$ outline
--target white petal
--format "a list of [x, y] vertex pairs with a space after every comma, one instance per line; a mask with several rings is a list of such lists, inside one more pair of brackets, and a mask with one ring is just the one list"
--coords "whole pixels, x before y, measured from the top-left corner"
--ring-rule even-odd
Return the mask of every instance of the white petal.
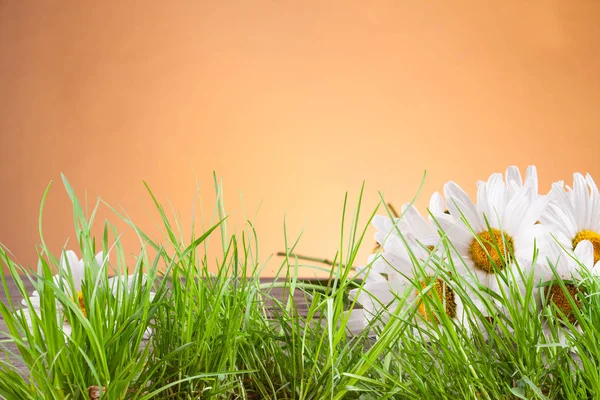
[[444, 206], [444, 200], [442, 196], [439, 192], [434, 192], [430, 199], [429, 206], [429, 211], [435, 216], [444, 214], [445, 209]]
[[386, 233], [389, 231], [389, 222], [392, 221], [388, 216], [380, 215], [375, 215], [372, 220], [372, 224], [378, 231]]
[[[67, 250], [61, 257], [60, 267], [66, 271], [72, 270], [76, 268], [80, 263], [80, 261], [75, 252], [71, 250]], [[66, 255], [66, 258], [64, 258], [64, 255]]]
[[375, 310], [379, 309], [383, 306], [386, 306], [395, 300], [395, 296], [391, 293], [387, 282], [367, 282], [363, 284], [362, 289], [356, 289], [350, 290], [348, 295], [351, 300], [355, 300], [367, 310], [371, 312], [375, 312]]
[[491, 225], [497, 227], [499, 219], [503, 216], [506, 204], [506, 187], [502, 179], [502, 174], [493, 174], [488, 181], [487, 187], [488, 203], [488, 209], [484, 211]]
[[[108, 279], [108, 284], [112, 291], [115, 296], [119, 293], [122, 293], [124, 290], [131, 293], [133, 285], [137, 285], [138, 275], [133, 274], [126, 276], [122, 275], [118, 275]], [[147, 278], [145, 274], [142, 274], [141, 280], [141, 284], [145, 285], [147, 281]], [[136, 287], [139, 291], [142, 288]], [[151, 299], [151, 301], [153, 297], [153, 293]]]
[[506, 214], [502, 221], [502, 229], [511, 235], [515, 236], [522, 225], [527, 225], [531, 226], [536, 222], [531, 218], [527, 219], [527, 214], [530, 208], [529, 193], [531, 189], [529, 187], [525, 187], [518, 191], [511, 199], [506, 207]]
[[575, 219], [577, 226], [577, 230], [579, 231], [587, 228], [587, 224], [586, 217], [588, 214], [588, 206], [589, 198], [588, 189], [584, 176], [578, 173], [574, 173], [574, 186], [573, 190], [575, 198]]
[[475, 232], [482, 232], [484, 229], [483, 221], [475, 206], [466, 193], [454, 182], [451, 181], [445, 184], [444, 189], [445, 195], [448, 200], [447, 205], [451, 214], [458, 218], [461, 214], [465, 217], [469, 224]]
[[118, 284], [120, 276], [114, 276], [110, 278], [109, 278], [107, 282], [110, 288], [112, 289], [116, 288], [116, 287]]
[[549, 196], [553, 204], [561, 208], [566, 214], [570, 216], [574, 216], [573, 206], [570, 199], [565, 190], [563, 182], [558, 182], [553, 184]]
[[590, 174], [586, 174], [586, 181], [590, 188], [592, 192], [594, 192], [598, 193], [598, 188]]
[[575, 251], [575, 255], [577, 260], [588, 269], [591, 269], [594, 264], [594, 250], [593, 245], [589, 240], [584, 240], [577, 244]]
[[148, 327], [145, 331], [143, 335], [143, 339], [148, 340], [150, 339], [153, 333], [153, 329], [150, 327]]
[[[29, 298], [31, 305], [35, 310], [39, 310], [41, 305], [39, 296], [33, 296]], [[26, 302], [23, 299], [23, 303], [27, 306]]]
[[371, 316], [365, 315], [365, 310], [361, 309], [354, 309], [349, 312], [349, 317], [347, 322], [346, 327], [350, 332], [351, 334], [355, 335], [359, 334], [368, 326], [369, 320], [368, 318], [371, 318]]
[[71, 273], [72, 275], [74, 287], [76, 291], [80, 291], [83, 282], [85, 277], [85, 269], [84, 262], [82, 261], [74, 268], [72, 267]]
[[72, 329], [71, 325], [67, 324], [65, 324], [62, 326], [62, 330], [65, 335], [65, 336], [70, 337], [72, 333]]
[[527, 169], [526, 173], [525, 184], [527, 184], [531, 185], [536, 195], [537, 194], [539, 193], [539, 186], [538, 179], [537, 170], [535, 166], [529, 166]]
[[395, 274], [399, 274], [402, 276], [408, 277], [412, 276], [412, 265], [409, 260], [402, 255], [392, 252], [387, 251], [382, 254], [382, 257], [373, 263], [374, 269], [378, 271], [381, 270], [381, 273], [389, 275]]
[[441, 219], [437, 222], [439, 222], [443, 232], [447, 237], [450, 244], [458, 248], [467, 248], [470, 246], [474, 239], [473, 233], [466, 228], [462, 223], [458, 222], [453, 222], [445, 219]]
[[488, 217], [489, 219], [490, 213], [490, 207], [488, 201], [488, 187], [485, 182], [479, 182], [477, 186], [477, 206], [476, 206], [478, 213]]
[[522, 178], [519, 170], [518, 167], [514, 166], [509, 166], [506, 171], [506, 179], [507, 183], [512, 181], [518, 184], [518, 186], [522, 186], [523, 184]]
[[596, 277], [600, 276], [600, 259], [594, 266], [591, 271], [592, 275], [596, 276]]
[[375, 261], [371, 262], [366, 266], [362, 268], [358, 268], [356, 276], [359, 277], [364, 277], [363, 279], [370, 281], [387, 281], [382, 275], [387, 273], [387, 264], [381, 260], [380, 262], [381, 254]]
[[578, 231], [572, 215], [569, 215], [565, 209], [556, 204], [549, 204], [546, 208], [544, 213], [540, 217], [541, 222], [546, 225], [554, 231], [562, 232], [567, 238], [573, 239]]
[[[74, 286], [76, 291], [81, 290], [81, 283], [84, 277], [84, 268], [83, 261], [78, 259], [77, 254], [70, 249], [63, 254], [67, 257], [61, 257], [60, 265], [63, 272], [65, 278], [70, 275], [72, 276]], [[68, 294], [70, 290], [70, 286], [65, 280], [63, 283]]]
[[414, 235], [417, 239], [422, 241], [423, 238], [435, 234], [435, 230], [428, 221], [428, 220], [421, 216], [415, 206], [410, 206], [406, 211], [402, 221], [401, 222], [401, 226], [404, 225], [406, 230]]
[[103, 257], [103, 251], [100, 251], [100, 252], [96, 254], [95, 259], [96, 263], [102, 268], [103, 268], [105, 263], [108, 260]]

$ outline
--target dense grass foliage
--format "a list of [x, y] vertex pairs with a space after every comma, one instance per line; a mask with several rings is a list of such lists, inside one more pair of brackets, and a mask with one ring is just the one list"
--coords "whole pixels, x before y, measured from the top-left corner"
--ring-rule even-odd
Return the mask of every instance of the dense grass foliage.
[[[414, 270], [404, 293], [394, 293], [387, 301], [369, 292], [374, 258], [367, 262], [356, 258], [361, 245], [372, 246], [371, 238], [365, 239], [367, 226], [360, 226], [362, 191], [352, 213], [345, 199], [341, 209], [340, 250], [332, 259], [329, 279], [321, 283], [302, 281], [297, 272], [302, 260], [294, 254], [299, 238], [282, 237], [286, 257], [259, 259], [259, 240], [250, 221], [241, 232], [229, 235], [221, 185], [215, 180], [217, 202], [213, 224], [199, 235], [184, 238], [176, 215], [170, 217], [149, 188], [166, 236], [159, 240], [151, 238], [115, 209], [115, 218], [124, 219], [139, 237], [142, 246], [134, 265], [129, 264], [115, 228], [106, 220], [101, 239], [91, 235], [97, 208], [108, 206], [100, 202], [87, 216], [67, 180], [63, 181], [72, 201], [77, 243], [68, 243], [81, 258], [80, 264], [66, 252], [53, 256], [43, 241], [41, 211], [39, 261], [36, 272], [15, 264], [6, 248], [0, 248], [3, 271], [1, 277], [6, 292], [8, 280], [14, 280], [24, 301], [0, 305], [6, 327], [0, 347], [5, 356], [0, 361], [0, 395], [7, 399], [183, 399], [517, 399], [588, 399], [600, 397], [600, 281], [585, 271], [574, 292], [570, 282], [557, 279], [555, 285], [539, 288], [532, 275], [521, 269], [502, 275], [503, 285], [495, 292], [460, 273], [462, 268], [443, 256], [455, 246], [442, 232], [439, 247], [423, 260], [411, 252]], [[262, 283], [259, 277], [267, 262], [280, 264], [277, 280]], [[448, 291], [452, 291], [452, 302], [460, 302], [465, 317], [459, 320], [450, 315]], [[220, 240], [221, 253], [211, 255], [207, 241]], [[557, 293], [564, 295], [570, 310], [556, 306]], [[23, 281], [31, 281], [38, 295], [27, 293]], [[283, 289], [284, 297], [272, 295], [275, 287]], [[27, 367], [23, 374], [15, 368], [17, 361]], [[382, 211], [394, 218], [382, 199]], [[354, 265], [365, 265], [355, 277]], [[300, 313], [299, 297], [307, 308]], [[377, 304], [367, 307], [364, 299]]]

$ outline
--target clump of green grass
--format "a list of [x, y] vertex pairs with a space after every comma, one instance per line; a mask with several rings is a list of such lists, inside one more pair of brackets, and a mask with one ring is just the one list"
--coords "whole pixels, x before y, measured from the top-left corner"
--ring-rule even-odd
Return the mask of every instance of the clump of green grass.
[[[303, 260], [294, 254], [300, 238], [282, 237], [283, 258], [260, 260], [258, 237], [250, 221], [238, 232], [229, 234], [221, 184], [215, 179], [216, 205], [209, 228], [185, 238], [177, 215], [169, 216], [156, 196], [147, 188], [157, 210], [166, 237], [153, 240], [124, 215], [113, 209], [139, 236], [142, 247], [128, 281], [110, 281], [110, 275], [126, 276], [129, 270], [117, 230], [107, 221], [99, 241], [90, 234], [100, 202], [87, 216], [65, 178], [64, 183], [73, 204], [77, 249], [86, 267], [81, 299], [74, 294], [73, 276], [60, 268], [60, 256], [53, 256], [44, 243], [40, 221], [41, 242], [37, 272], [16, 265], [5, 250], [0, 248], [0, 258], [7, 271], [0, 275], [6, 292], [10, 278], [17, 284], [20, 297], [29, 298], [24, 282], [31, 282], [40, 297], [39, 315], [33, 314], [29, 323], [23, 310], [32, 310], [31, 300], [26, 308], [18, 302], [0, 305], [0, 312], [7, 328], [0, 346], [5, 356], [0, 363], [0, 395], [7, 399], [88, 399], [93, 391], [104, 399], [359, 399], [530, 399], [595, 398], [600, 392], [600, 307], [598, 278], [587, 276], [582, 281], [573, 318], [569, 319], [549, 301], [540, 305], [535, 296], [536, 287], [531, 276], [505, 276], [505, 290], [497, 294], [460, 277], [455, 266], [433, 256], [424, 262], [414, 258], [415, 273], [409, 291], [418, 293], [418, 302], [409, 302], [400, 293], [388, 304], [379, 304], [378, 312], [360, 332], [351, 325], [352, 312], [361, 307], [347, 292], [367, 290], [364, 285], [369, 273], [369, 264], [357, 280], [352, 265], [367, 264], [356, 258], [369, 226], [360, 226], [362, 190], [352, 214], [345, 197], [341, 214], [339, 251], [331, 258], [329, 278], [323, 282], [305, 282], [297, 274]], [[451, 288], [460, 298], [469, 318], [461, 325], [446, 314], [447, 303], [434, 294], [436, 278], [453, 282]], [[276, 279], [270, 283], [259, 280], [266, 262], [280, 262]], [[114, 261], [103, 267], [93, 257], [100, 249]], [[210, 254], [208, 240], [220, 240], [220, 254]], [[62, 325], [67, 321], [73, 333], [66, 337]], [[16, 369], [17, 361], [26, 367], [22, 373]], [[441, 246], [452, 248], [452, 243], [443, 239]], [[424, 322], [418, 310], [430, 316]], [[58, 272], [65, 279], [52, 278]]]
[[[93, 256], [102, 248], [106, 254], [110, 251], [116, 255], [115, 272], [123, 274], [128, 268], [123, 262], [123, 250], [117, 240], [112, 246], [108, 240], [114, 229], [109, 223], [105, 223], [102, 241], [98, 246], [90, 233], [99, 202], [87, 219], [84, 215], [82, 209], [66, 179], [65, 186], [73, 203], [77, 246], [86, 266], [84, 281], [78, 294], [75, 289], [74, 270], [59, 268], [59, 259], [48, 250], [42, 238], [37, 271], [32, 271], [15, 264], [4, 249], [0, 249], [0, 258], [9, 275], [2, 268], [1, 278], [9, 304], [0, 304], [0, 312], [6, 326], [2, 348], [5, 358], [0, 364], [0, 394], [7, 399], [46, 399], [87, 398], [89, 386], [104, 387], [105, 398], [123, 398], [134, 388], [150, 353], [150, 348], [143, 347], [143, 338], [161, 298], [150, 299], [150, 289], [156, 275], [156, 268], [145, 268], [141, 259], [135, 266], [135, 270], [129, 281], [108, 281], [109, 268], [102, 268]], [[24, 282], [29, 282], [39, 294], [39, 310], [31, 301]], [[12, 279], [17, 287], [19, 297], [24, 299], [23, 303], [11, 300], [7, 279]], [[14, 366], [16, 360], [25, 366], [25, 373], [21, 376]], [[42, 217], [40, 212], [40, 234], [42, 231]], [[57, 272], [62, 279], [52, 277]], [[15, 350], [7, 345], [14, 344]]]

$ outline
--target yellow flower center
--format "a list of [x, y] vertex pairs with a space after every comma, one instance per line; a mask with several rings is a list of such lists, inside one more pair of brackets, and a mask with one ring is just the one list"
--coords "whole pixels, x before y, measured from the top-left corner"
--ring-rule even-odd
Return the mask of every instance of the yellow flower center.
[[593, 246], [594, 252], [594, 264], [600, 260], [600, 234], [596, 232], [589, 230], [583, 230], [576, 234], [576, 235], [572, 242], [574, 249], [582, 240], [587, 240], [591, 242]]
[[[433, 288], [428, 291], [425, 295], [428, 296], [437, 296], [445, 307], [445, 313], [451, 318], [456, 317], [456, 304], [454, 291], [441, 279], [437, 277]], [[418, 313], [427, 321], [433, 321], [438, 322], [437, 317], [428, 311], [426, 306], [422, 300], [418, 303]], [[431, 282], [431, 278], [427, 278], [421, 282], [421, 287], [424, 289], [428, 287]], [[418, 298], [423, 295], [421, 291], [417, 289], [416, 293]]]
[[469, 248], [470, 254], [476, 268], [489, 273], [495, 273], [494, 267], [503, 270], [510, 262], [510, 256], [514, 249], [514, 241], [510, 236], [497, 229], [492, 228], [490, 231], [485, 231], [478, 234], [473, 240]]
[[565, 283], [566, 291], [563, 291], [560, 285], [554, 284], [550, 286], [548, 298], [565, 316], [570, 323], [574, 324], [577, 319], [569, 301], [569, 297], [574, 302], [578, 309], [582, 307], [577, 295], [580, 291], [576, 285]]
[[77, 298], [79, 307], [83, 314], [83, 315], [87, 317], [86, 308], [85, 309], [84, 299], [82, 291], [78, 291], [77, 294]]

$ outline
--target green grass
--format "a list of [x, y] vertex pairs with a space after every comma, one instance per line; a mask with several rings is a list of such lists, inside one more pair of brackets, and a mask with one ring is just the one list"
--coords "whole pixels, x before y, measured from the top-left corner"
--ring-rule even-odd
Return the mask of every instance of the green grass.
[[[356, 259], [360, 247], [374, 244], [366, 236], [368, 225], [360, 226], [362, 189], [352, 212], [347, 195], [341, 208], [339, 251], [330, 258], [329, 278], [319, 282], [304, 282], [297, 274], [303, 260], [294, 255], [300, 238], [282, 237], [285, 257], [259, 260], [259, 240], [251, 222], [238, 232], [229, 234], [221, 184], [215, 179], [216, 205], [210, 226], [205, 219], [201, 235], [184, 238], [176, 212], [171, 217], [148, 187], [166, 236], [159, 240], [150, 238], [122, 213], [113, 208], [115, 218], [126, 221], [139, 237], [142, 247], [134, 265], [126, 265], [126, 252], [119, 241], [120, 233], [108, 222], [104, 222], [102, 238], [93, 238], [91, 233], [99, 203], [87, 216], [66, 179], [63, 183], [72, 201], [77, 242], [70, 244], [84, 260], [87, 272], [82, 290], [85, 314], [71, 292], [51, 278], [58, 271], [60, 255], [52, 255], [44, 243], [41, 220], [46, 193], [41, 204], [39, 262], [35, 272], [14, 263], [6, 249], [0, 247], [0, 258], [6, 271], [1, 276], [5, 291], [8, 278], [16, 282], [21, 297], [28, 298], [23, 282], [29, 280], [40, 293], [41, 309], [28, 324], [20, 307], [2, 304], [0, 310], [7, 328], [0, 346], [4, 355], [0, 361], [0, 395], [7, 399], [88, 399], [88, 387], [98, 387], [106, 399], [445, 399], [588, 399], [600, 397], [600, 282], [589, 275], [581, 283], [580, 307], [573, 325], [550, 303], [541, 308], [534, 297], [534, 281], [526, 276], [506, 277], [506, 291], [495, 295], [493, 302], [485, 289], [456, 277], [455, 267], [433, 257], [426, 266], [415, 260], [414, 288], [435, 322], [419, 322], [415, 304], [396, 299], [403, 307], [382, 306], [382, 312], [363, 332], [352, 335], [347, 327], [351, 309], [359, 306], [347, 296], [350, 289], [362, 288], [364, 275], [355, 280], [353, 265], [365, 265], [365, 260]], [[434, 282], [425, 267], [435, 266], [435, 277], [453, 281], [452, 289], [460, 296], [470, 318], [465, 327], [446, 317], [445, 306], [437, 296], [427, 295], [434, 283], [422, 286], [420, 281]], [[133, 269], [131, 288], [120, 282], [116, 293], [109, 287], [109, 276], [123, 273]], [[259, 277], [267, 262], [279, 263], [278, 280], [262, 283]], [[98, 250], [111, 253], [111, 266], [101, 269], [93, 259]], [[62, 321], [68, 320], [73, 332], [67, 339], [61, 332]], [[207, 241], [219, 240], [221, 251], [211, 255]], [[16, 359], [28, 368], [23, 378], [14, 367]], [[274, 287], [285, 289], [283, 299], [271, 295]], [[302, 313], [293, 296], [301, 297], [307, 308]], [[524, 292], [516, 286], [517, 277], [525, 280]], [[153, 329], [149, 341], [143, 338], [147, 328]], [[63, 270], [68, 287], [75, 283]], [[494, 318], [485, 318], [481, 305]], [[550, 325], [550, 334], [544, 334], [545, 325]], [[369, 210], [369, 222], [377, 210]], [[442, 245], [451, 248], [452, 244], [445, 240]]]

